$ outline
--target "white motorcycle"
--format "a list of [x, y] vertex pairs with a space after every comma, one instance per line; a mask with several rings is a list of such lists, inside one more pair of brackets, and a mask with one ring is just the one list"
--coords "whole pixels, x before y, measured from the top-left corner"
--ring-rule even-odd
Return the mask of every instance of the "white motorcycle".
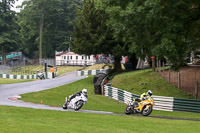
[[44, 74], [43, 72], [39, 71], [38, 70], [37, 75], [41, 81], [42, 80], [45, 79]]
[[69, 101], [66, 96], [65, 100], [66, 100], [64, 104], [63, 105], [63, 109], [74, 109], [75, 111], [79, 111], [77, 110], [81, 109], [82, 106], [87, 103], [87, 97], [81, 93], [81, 95], [79, 96], [77, 96], [70, 101]]

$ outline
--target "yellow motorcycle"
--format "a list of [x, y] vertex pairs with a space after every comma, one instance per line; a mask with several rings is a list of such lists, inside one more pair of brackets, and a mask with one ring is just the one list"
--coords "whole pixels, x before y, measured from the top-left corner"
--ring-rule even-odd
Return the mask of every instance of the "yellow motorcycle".
[[132, 114], [140, 113], [144, 116], [146, 116], [150, 115], [153, 109], [154, 103], [154, 101], [152, 97], [148, 96], [146, 96], [142, 101], [138, 102], [137, 102], [135, 98], [133, 98], [133, 101], [130, 101], [127, 106], [125, 110], [125, 114], [129, 115]]

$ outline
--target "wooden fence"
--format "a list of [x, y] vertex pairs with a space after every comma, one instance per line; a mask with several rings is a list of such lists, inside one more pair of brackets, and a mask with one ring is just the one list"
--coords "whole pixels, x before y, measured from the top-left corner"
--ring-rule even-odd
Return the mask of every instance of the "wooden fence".
[[188, 93], [193, 95], [196, 98], [194, 99], [198, 99], [199, 96], [200, 98], [200, 77], [200, 67], [194, 68], [196, 67], [185, 67], [177, 71], [173, 71], [169, 69], [167, 70], [163, 70], [159, 71], [161, 76], [167, 80], [172, 84], [178, 88], [179, 88]]

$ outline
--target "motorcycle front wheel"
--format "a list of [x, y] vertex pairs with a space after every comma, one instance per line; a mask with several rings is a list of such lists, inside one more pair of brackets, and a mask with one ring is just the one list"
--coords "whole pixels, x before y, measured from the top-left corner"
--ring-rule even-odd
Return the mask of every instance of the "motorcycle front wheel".
[[83, 102], [82, 101], [78, 101], [75, 103], [75, 107], [74, 110], [77, 111], [83, 106]]
[[64, 108], [62, 109], [67, 109], [67, 102], [65, 102], [62, 107]]
[[142, 112], [143, 116], [147, 116], [150, 115], [153, 109], [152, 105], [149, 105], [145, 106]]
[[125, 112], [126, 115], [130, 115], [132, 111], [131, 112], [131, 107], [129, 106], [127, 106], [124, 112]]

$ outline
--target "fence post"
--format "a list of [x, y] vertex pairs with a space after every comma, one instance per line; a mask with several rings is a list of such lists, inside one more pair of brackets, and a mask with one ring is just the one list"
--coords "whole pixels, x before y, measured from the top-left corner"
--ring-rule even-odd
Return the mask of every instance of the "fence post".
[[161, 60], [159, 60], [159, 72], [161, 72]]
[[178, 87], [180, 90], [181, 86], [181, 75], [182, 74], [178, 73]]
[[195, 99], [198, 99], [198, 82], [199, 81], [195, 80]]
[[198, 89], [197, 86], [198, 88], [197, 83], [198, 83], [196, 77], [196, 65], [195, 68], [195, 99], [199, 98], [198, 97]]
[[160, 60], [156, 59], [156, 71], [159, 71], [159, 61]]
[[169, 70], [169, 84], [170, 82], [170, 68]]
[[163, 77], [165, 77], [164, 73], [165, 69], [165, 65], [163, 60]]

